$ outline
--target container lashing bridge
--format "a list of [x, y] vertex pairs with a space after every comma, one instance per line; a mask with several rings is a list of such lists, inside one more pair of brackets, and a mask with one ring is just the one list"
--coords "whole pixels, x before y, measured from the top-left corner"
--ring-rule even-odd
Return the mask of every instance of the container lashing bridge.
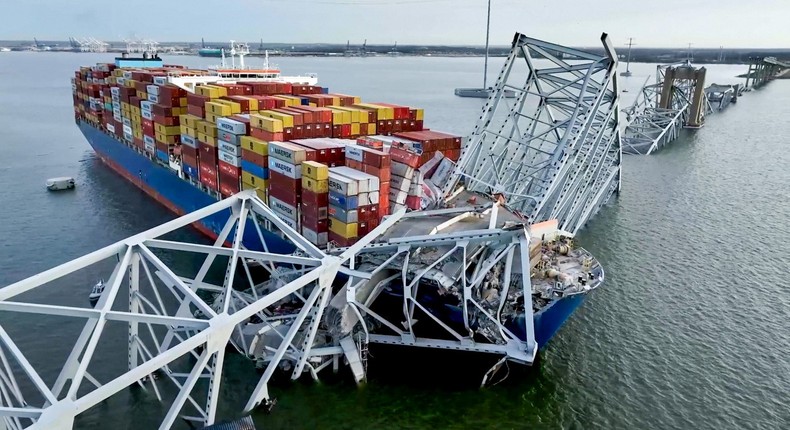
[[[603, 56], [517, 35], [489, 100], [436, 209], [394, 213], [352, 247], [320, 250], [292, 229], [249, 190], [1, 289], [0, 310], [3, 314], [79, 320], [71, 350], [61, 363], [49, 356], [45, 370], [28, 359], [10, 325], [0, 324], [0, 428], [68, 430], [103, 402], [135, 385], [168, 406], [156, 425], [167, 430], [180, 418], [202, 427], [216, 422], [227, 347], [255, 361], [263, 371], [244, 408], [245, 413], [270, 403], [269, 382], [277, 370], [295, 378], [338, 369], [341, 363], [348, 365], [358, 383], [366, 379], [367, 345], [375, 343], [480, 352], [521, 364], [532, 364], [538, 349], [529, 297], [533, 294], [530, 273], [528, 224], [556, 218], [561, 230], [574, 234], [620, 189], [620, 120], [616, 55], [606, 34], [602, 36]], [[113, 267], [96, 307], [58, 305], [40, 302], [54, 288], [74, 288], [73, 277], [106, 272]], [[205, 219], [216, 220], [219, 215], [228, 219], [212, 245], [173, 241], [172, 233]], [[456, 297], [460, 317], [450, 323], [436, 316], [420, 297], [427, 284]], [[119, 323], [123, 328], [127, 353], [121, 358], [102, 348], [110, 336], [117, 340]], [[266, 243], [271, 231], [293, 247], [293, 253], [274, 253]], [[189, 256], [200, 263], [189, 270], [166, 263], [175, 254]], [[397, 306], [383, 309], [378, 304], [385, 291], [396, 287]], [[221, 286], [207, 280], [210, 268], [220, 266], [225, 273]], [[67, 330], [74, 325], [52, 324], [50, 330]], [[549, 60], [548, 67], [538, 67], [537, 58]], [[523, 316], [506, 324], [506, 314]], [[505, 90], [517, 93], [515, 98], [504, 98]]]

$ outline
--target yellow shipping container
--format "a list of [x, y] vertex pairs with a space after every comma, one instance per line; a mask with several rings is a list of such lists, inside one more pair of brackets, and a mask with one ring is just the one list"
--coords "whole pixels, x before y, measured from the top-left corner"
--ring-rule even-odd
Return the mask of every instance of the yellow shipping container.
[[167, 126], [158, 123], [154, 123], [155, 132], [165, 135], [180, 135], [180, 126]]
[[189, 127], [185, 125], [180, 125], [180, 130], [181, 134], [186, 135], [197, 138], [197, 130], [193, 128]]
[[131, 106], [131, 107], [130, 111], [133, 116], [137, 116], [137, 117], [141, 116], [141, 111], [140, 107], [136, 106]]
[[274, 133], [279, 132], [283, 132], [283, 121], [279, 119], [266, 116], [263, 114], [250, 114], [251, 126], [257, 128], [265, 130]]
[[155, 132], [155, 139], [160, 142], [162, 143], [171, 144], [175, 144], [179, 138], [179, 136], [177, 135], [166, 135], [159, 132]]
[[134, 138], [143, 140], [143, 135], [142, 130], [133, 130], [133, 134]]
[[[213, 101], [210, 103], [220, 103], [231, 107], [231, 110], [229, 115], [232, 114], [240, 114], [241, 112], [241, 104], [230, 100], [218, 99]], [[218, 114], [220, 113], [212, 112]], [[225, 116], [229, 116], [227, 115], [222, 115]]]
[[181, 113], [186, 113], [187, 110], [186, 107], [188, 105], [188, 101], [187, 97], [182, 97], [180, 98], [179, 99], [179, 104], [181, 107]]
[[316, 193], [328, 193], [328, 180], [317, 180], [304, 176], [302, 176], [301, 180], [302, 188], [310, 191]]
[[394, 109], [390, 107], [383, 106], [377, 105], [370, 103], [360, 103], [353, 106], [376, 110], [377, 114], [377, 120], [394, 120]]
[[[266, 203], [268, 204], [267, 191], [267, 184], [261, 187], [253, 185], [248, 183], [242, 182], [242, 190], [247, 190], [254, 189], [258, 197]], [[264, 181], [265, 184], [268, 181]]]
[[131, 104], [124, 102], [123, 103], [122, 101], [121, 106], [122, 111], [129, 112], [131, 111]]
[[303, 177], [307, 177], [319, 181], [328, 180], [328, 167], [324, 164], [318, 162], [312, 161], [304, 161], [302, 164], [302, 173]]
[[293, 127], [294, 125], [293, 116], [286, 114], [272, 111], [268, 110], [263, 110], [265, 111], [260, 111], [260, 115], [265, 117], [278, 119], [282, 121], [282, 127]]
[[424, 109], [420, 108], [418, 109], [416, 109], [416, 120], [424, 120]]
[[224, 116], [228, 116], [232, 114], [232, 110], [230, 105], [212, 101], [213, 102], [205, 102], [205, 108], [206, 114], [211, 113], [217, 115]]
[[337, 234], [346, 239], [353, 238], [358, 236], [358, 223], [344, 223], [334, 218], [329, 218], [329, 230]]
[[242, 171], [242, 182], [252, 185], [254, 187], [258, 187], [263, 189], [267, 188], [268, 181], [264, 179], [243, 170]]
[[241, 136], [240, 141], [241, 147], [263, 156], [268, 156], [268, 142], [249, 136]]
[[205, 85], [201, 85], [196, 87], [196, 91], [199, 95], [208, 97], [213, 99], [216, 98], [227, 96], [227, 88], [219, 86]]
[[123, 86], [133, 88], [137, 82], [137, 81], [131, 79], [127, 79], [126, 81], [125, 79], [125, 85]]
[[329, 107], [332, 111], [332, 118], [333, 116], [332, 123], [335, 125], [345, 125], [351, 123], [351, 112], [341, 110], [335, 107]]
[[206, 115], [206, 121], [212, 123], [212, 124], [216, 124], [217, 117], [218, 118], [225, 116], [223, 115], [216, 115], [212, 113], [207, 111], [205, 115]]
[[215, 124], [201, 119], [196, 121], [195, 122], [196, 128], [198, 132], [203, 133], [212, 137], [216, 137], [217, 131]]
[[197, 132], [197, 138], [199, 141], [211, 146], [216, 146], [216, 141], [215, 137], [201, 132]]
[[351, 123], [351, 128], [350, 126], [352, 136], [356, 136], [361, 134], [360, 131], [361, 130], [360, 125], [359, 123]]
[[196, 122], [201, 120], [202, 118], [199, 117], [194, 115], [188, 114], [182, 114], [179, 116], [180, 120], [180, 124], [194, 129], [197, 128], [196, 123]]
[[136, 90], [136, 97], [137, 97], [143, 100], [147, 100], [147, 93], [138, 90], [137, 92]]
[[376, 123], [368, 123], [367, 126], [367, 135], [376, 135], [377, 133], [377, 127]]
[[352, 123], [367, 123], [367, 112], [361, 110], [356, 108], [350, 107], [334, 107], [330, 109], [339, 110], [349, 112], [351, 116], [349, 121]]

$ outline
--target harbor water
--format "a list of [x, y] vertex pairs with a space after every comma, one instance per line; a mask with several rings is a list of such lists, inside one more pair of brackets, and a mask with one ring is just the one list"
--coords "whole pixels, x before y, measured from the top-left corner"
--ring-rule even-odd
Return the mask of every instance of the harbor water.
[[[539, 366], [524, 374], [514, 371], [507, 382], [487, 389], [475, 388], [482, 375], [466, 371], [464, 355], [434, 363], [412, 360], [408, 349], [397, 362], [405, 369], [397, 380], [383, 376], [358, 389], [351, 381], [278, 384], [273, 393], [279, 402], [271, 414], [255, 413], [259, 429], [300, 428], [552, 428], [771, 429], [790, 428], [790, 292], [787, 282], [790, 252], [790, 121], [790, 81], [776, 81], [745, 95], [724, 112], [710, 116], [700, 130], [684, 130], [680, 139], [650, 157], [625, 156], [621, 195], [583, 230], [578, 241], [597, 256], [607, 271], [607, 284], [592, 294], [543, 352]], [[100, 163], [74, 124], [69, 79], [77, 66], [112, 60], [112, 54], [0, 52], [0, 238], [0, 285], [7, 285], [173, 218], [169, 212]], [[425, 108], [427, 127], [462, 134], [472, 131], [484, 100], [455, 98], [453, 88], [480, 85], [483, 58], [276, 58], [284, 74], [318, 72], [320, 83], [337, 92]], [[42, 366], [44, 379], [52, 384], [62, 361], [53, 359], [68, 352], [74, 341], [55, 335], [51, 323], [33, 318], [9, 321], [8, 315], [0, 315], [0, 321], [33, 364]], [[152, 394], [138, 390], [116, 396], [80, 417], [76, 428], [152, 429], [147, 417], [165, 412]], [[259, 377], [251, 364], [237, 355], [230, 357], [223, 385], [223, 418], [233, 418]], [[83, 303], [98, 274], [88, 274], [41, 296], [42, 301], [63, 304]], [[632, 64], [633, 77], [621, 78], [624, 106], [632, 101], [647, 77], [655, 75], [655, 64]], [[708, 66], [708, 83], [737, 83], [746, 66], [716, 65]], [[431, 366], [450, 369], [456, 379], [473, 381], [467, 384], [435, 384], [424, 379]], [[47, 177], [74, 176], [78, 187], [72, 192], [50, 193], [44, 187]], [[119, 329], [108, 348], [125, 364], [126, 331]], [[195, 57], [168, 57], [165, 62], [207, 67], [214, 60]], [[183, 238], [202, 240], [196, 233], [185, 232]], [[491, 77], [503, 59], [493, 59]]]

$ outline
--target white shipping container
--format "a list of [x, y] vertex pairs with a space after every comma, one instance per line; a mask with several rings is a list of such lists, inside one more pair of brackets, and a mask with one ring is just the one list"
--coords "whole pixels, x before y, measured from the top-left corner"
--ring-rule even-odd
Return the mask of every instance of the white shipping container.
[[241, 158], [233, 154], [230, 154], [224, 151], [220, 150], [218, 152], [218, 158], [223, 161], [236, 167], [240, 167], [241, 163]]
[[107, 124], [106, 127], [111, 133], [115, 133], [115, 126], [112, 124]]
[[153, 113], [150, 111], [141, 111], [141, 116], [146, 119], [151, 120], [153, 120]]
[[125, 86], [126, 78], [120, 77], [116, 79], [116, 82], [118, 86]]
[[155, 146], [155, 141], [154, 137], [146, 135], [143, 135], [143, 140], [147, 146], [149, 143], [150, 145]]
[[120, 107], [114, 107], [113, 110], [113, 115], [119, 117], [120, 119], [122, 111]]
[[405, 192], [403, 193], [408, 193], [411, 184], [411, 180], [394, 175], [391, 176], [390, 184], [391, 190], [400, 191]]
[[153, 152], [157, 149], [156, 148], [154, 143], [150, 143], [146, 141], [144, 144], [146, 149], [151, 152]]
[[314, 244], [318, 246], [325, 246], [328, 241], [328, 232], [321, 233], [317, 233], [307, 228], [302, 227], [302, 235], [309, 241]]
[[411, 179], [414, 175], [414, 168], [404, 164], [392, 161], [391, 166], [391, 174], [405, 178]]
[[222, 130], [217, 130], [217, 138], [235, 146], [240, 146], [240, 136], [235, 134], [230, 133]]
[[120, 95], [120, 87], [111, 87], [110, 90], [111, 95], [118, 96]]
[[269, 142], [268, 149], [269, 156], [280, 159], [289, 163], [297, 165], [306, 159], [306, 152], [304, 147], [286, 142]]
[[237, 135], [244, 135], [246, 132], [246, 124], [229, 118], [221, 117], [216, 120], [216, 125], [218, 130], [223, 130], [230, 133]]
[[125, 71], [123, 72], [122, 73], [122, 77], [125, 79], [132, 79], [132, 72], [130, 71]]
[[359, 185], [358, 192], [366, 192], [380, 189], [380, 182], [378, 177], [344, 166], [330, 168], [330, 170], [357, 181]]
[[154, 103], [150, 101], [146, 100], [142, 100], [141, 102], [140, 100], [140, 105], [141, 111], [151, 111], [152, 107]]
[[161, 88], [157, 85], [148, 85], [147, 84], [146, 89], [147, 94], [154, 94], [159, 95], [159, 88]]
[[274, 211], [286, 216], [290, 219], [295, 221], [299, 219], [299, 214], [297, 208], [294, 207], [285, 202], [274, 197], [270, 196], [269, 199], [269, 205]]
[[290, 163], [284, 161], [270, 156], [268, 159], [268, 165], [270, 170], [284, 175], [290, 178], [295, 179], [301, 179], [301, 165], [294, 165]]
[[284, 215], [277, 211], [274, 211], [275, 215], [286, 224], [293, 229], [293, 230], [298, 231], [298, 223], [294, 220], [290, 219]]
[[148, 94], [147, 97], [148, 101], [150, 101], [154, 103], [159, 103], [159, 99], [158, 95], [152, 94]]
[[129, 118], [123, 118], [122, 122], [124, 126], [128, 126], [127, 125], [131, 127], [131, 119]]
[[366, 193], [360, 193], [358, 202], [360, 206], [362, 206], [378, 204], [380, 199], [380, 191], [373, 191]]
[[115, 121], [121, 122], [123, 118], [122, 117], [120, 114], [116, 115], [115, 113], [113, 116], [114, 120], [117, 120]]
[[330, 218], [330, 223], [332, 218], [347, 224], [350, 223], [354, 223], [358, 222], [358, 211], [355, 209], [349, 210], [345, 210], [341, 208], [336, 206], [330, 205], [328, 209], [329, 214]]
[[406, 200], [407, 196], [406, 192], [393, 189], [390, 189], [389, 196], [389, 201], [394, 204], [405, 205]]
[[[226, 141], [222, 140], [217, 141], [219, 149], [235, 156], [241, 156], [241, 152], [240, 147]], [[182, 140], [183, 143], [183, 137]]]
[[346, 196], [350, 196], [357, 195], [359, 191], [359, 186], [358, 181], [347, 177], [334, 171], [335, 168], [329, 168], [328, 186], [330, 191], [334, 191]]
[[196, 139], [193, 137], [185, 134], [181, 134], [181, 138], [180, 139], [182, 144], [189, 146], [193, 148], [198, 148], [198, 144]]
[[444, 158], [439, 164], [436, 170], [431, 177], [431, 181], [435, 184], [445, 184], [449, 178], [453, 171], [454, 167], [453, 161], [448, 158]]
[[159, 85], [165, 85], [167, 82], [167, 77], [157, 76], [159, 77], [154, 77], [153, 80], [154, 84]]
[[360, 162], [363, 162], [364, 152], [360, 146], [356, 145], [347, 145], [345, 149], [345, 157], [348, 159]]
[[133, 132], [132, 127], [125, 124], [123, 126], [123, 133], [126, 134], [132, 134]]

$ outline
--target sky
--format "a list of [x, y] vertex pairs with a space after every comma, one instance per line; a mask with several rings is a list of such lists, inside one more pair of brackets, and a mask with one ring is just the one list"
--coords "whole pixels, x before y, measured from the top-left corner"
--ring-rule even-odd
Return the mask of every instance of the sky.
[[[370, 45], [409, 44], [484, 45], [487, 0], [133, 0], [129, 1], [109, 0], [24, 0], [5, 4], [0, 15], [0, 40], [67, 40], [69, 36], [115, 41], [135, 37], [166, 41], [236, 41], [280, 43], [361, 43], [365, 38]], [[662, 0], [658, 1], [622, 0], [491, 0], [491, 45], [509, 45], [516, 30], [534, 38], [572, 46], [598, 46], [600, 34], [607, 31], [616, 47], [625, 45], [631, 36], [638, 47], [654, 47], [703, 48], [790, 48], [790, 26], [785, 22], [790, 15], [790, 0]]]

